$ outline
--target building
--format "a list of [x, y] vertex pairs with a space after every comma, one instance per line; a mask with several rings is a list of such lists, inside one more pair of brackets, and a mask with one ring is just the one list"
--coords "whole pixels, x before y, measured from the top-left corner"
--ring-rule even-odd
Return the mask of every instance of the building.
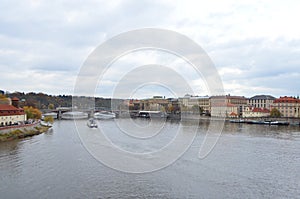
[[245, 106], [242, 115], [244, 118], [248, 118], [259, 117], [257, 118], [265, 117], [269, 117], [270, 115], [270, 110], [265, 108], [260, 108], [249, 106]]
[[195, 105], [198, 105], [197, 100], [193, 95], [187, 94], [182, 97], [178, 98], [179, 101], [181, 105], [186, 107], [190, 107], [190, 108]]
[[8, 104], [0, 104], [0, 125], [1, 127], [6, 126], [8, 126], [19, 123], [19, 122], [23, 122], [27, 120], [26, 115], [26, 114], [23, 109], [18, 107], [19, 98], [13, 98], [12, 100], [12, 104], [14, 105]]
[[[236, 106], [237, 109], [236, 114], [239, 116], [237, 117], [242, 117], [242, 113], [245, 106], [247, 106], [247, 98], [246, 98], [243, 96], [236, 96], [227, 95], [223, 96], [211, 96], [210, 99], [210, 105], [211, 113], [212, 117], [216, 112], [212, 109], [215, 109], [214, 106], [221, 107], [219, 106], [226, 107], [225, 105], [228, 105], [229, 107]], [[227, 112], [229, 111], [228, 109]]]
[[231, 117], [235, 118], [239, 116], [238, 113], [238, 106], [230, 103], [216, 103], [212, 106], [211, 107], [211, 116], [214, 117]]
[[178, 99], [180, 104], [186, 107], [191, 110], [193, 106], [199, 106], [199, 107], [203, 112], [208, 113], [210, 112], [210, 103], [209, 96], [194, 96], [187, 94], [185, 96]]
[[128, 106], [129, 110], [140, 110], [141, 103], [140, 100], [136, 99], [130, 99], [128, 102]]
[[271, 105], [271, 109], [275, 108], [280, 111], [282, 117], [292, 117], [299, 118], [300, 116], [300, 102], [299, 98], [291, 97], [283, 96], [285, 97], [280, 97], [279, 99], [275, 99], [272, 106]]
[[263, 109], [265, 108], [270, 110], [271, 108], [271, 104], [272, 106], [273, 102], [276, 98], [270, 95], [256, 95], [248, 99], [248, 105], [255, 108], [263, 108]]
[[209, 96], [201, 96], [197, 97], [197, 98], [200, 109], [204, 110], [203, 111], [203, 112], [208, 113], [210, 113], [210, 100]]
[[179, 114], [181, 110], [181, 108], [178, 98], [167, 98], [167, 99], [169, 102], [168, 106], [166, 111], [169, 113], [175, 114]]
[[139, 110], [154, 111], [159, 111], [166, 112], [168, 108], [169, 102], [170, 104], [169, 100], [166, 99], [162, 97], [156, 96], [152, 97], [154, 98], [140, 100]]

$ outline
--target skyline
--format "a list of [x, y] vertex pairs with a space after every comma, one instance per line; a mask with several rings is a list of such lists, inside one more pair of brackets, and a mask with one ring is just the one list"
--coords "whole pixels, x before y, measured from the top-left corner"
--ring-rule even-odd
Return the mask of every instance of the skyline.
[[[168, 1], [121, 1], [107, 2], [103, 1], [83, 3], [79, 1], [72, 3], [66, 1], [50, 3], [46, 1], [31, 0], [33, 1], [3, 1], [0, 16], [0, 68], [1, 72], [0, 79], [1, 90], [28, 92], [41, 92], [53, 95], [66, 94], [72, 94], [76, 76], [87, 57], [98, 45], [120, 33], [140, 28], [151, 27], [172, 30], [185, 35], [199, 44], [213, 61], [223, 82], [225, 93], [250, 97], [259, 94], [269, 94], [276, 97], [285, 96], [299, 96], [300, 74], [300, 28], [298, 24], [300, 1], [274, 1], [270, 3], [257, 1], [229, 1], [223, 2], [213, 1], [209, 2], [201, 1], [178, 2]], [[170, 66], [176, 70], [192, 84], [195, 94], [202, 95], [208, 94], [201, 79], [188, 70], [189, 66], [179, 59], [164, 52], [134, 52], [119, 59], [107, 74], [95, 95], [109, 97], [112, 89], [117, 83], [119, 78], [131, 69], [144, 64], [158, 64]], [[165, 90], [152, 87], [144, 90], [140, 90], [140, 97], [145, 96], [162, 95]]]
[[[186, 93], [186, 94], [178, 97], [174, 97], [173, 95], [169, 93], [171, 95], [157, 95], [149, 96], [141, 98], [136, 97], [130, 98], [120, 98], [116, 97], [115, 99], [134, 100], [138, 100], [151, 99], [155, 97], [161, 97], [166, 99], [177, 98], [181, 98], [185, 97], [185, 95], [189, 95], [191, 97], [204, 97], [223, 96], [244, 97], [248, 99], [249, 99], [256, 96], [263, 96], [261, 95], [276, 97], [274, 98], [278, 99], [282, 97], [289, 97], [298, 98], [298, 100], [300, 96], [298, 95], [284, 95], [276, 96], [269, 94], [265, 94], [261, 93], [255, 94], [249, 96], [241, 95], [237, 95], [233, 93], [224, 93], [224, 95], [202, 95], [200, 94], [192, 95], [188, 93]], [[47, 93], [30, 91], [31, 92], [15, 91], [11, 92], [0, 89], [1, 92], [2, 90], [5, 94], [12, 95], [15, 93], [22, 93], [26, 95], [30, 93], [40, 94], [38, 93], [40, 93], [51, 96], [64, 96], [81, 97], [85, 97], [109, 99], [109, 98], [114, 99], [110, 97], [98, 96], [79, 95], [63, 94], [65, 93], [57, 94], [51, 94]]]

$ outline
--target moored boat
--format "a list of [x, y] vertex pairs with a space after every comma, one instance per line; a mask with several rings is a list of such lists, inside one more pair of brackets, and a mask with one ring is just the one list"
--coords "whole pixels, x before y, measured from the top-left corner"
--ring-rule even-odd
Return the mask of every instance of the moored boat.
[[104, 111], [100, 112], [94, 113], [94, 118], [97, 119], [112, 119], [116, 118], [116, 114], [112, 112]]
[[43, 121], [40, 121], [41, 126], [50, 127], [54, 126], [53, 125], [52, 123]]
[[280, 121], [266, 120], [262, 121], [264, 120], [249, 120], [245, 122], [248, 124], [253, 124], [268, 125], [289, 125], [289, 122], [285, 121]]
[[53, 119], [57, 119], [57, 113], [53, 112], [49, 112], [51, 113], [46, 113], [42, 115], [42, 118], [48, 117], [52, 117]]
[[79, 119], [86, 119], [88, 118], [88, 114], [83, 112], [75, 111], [69, 111], [71, 112], [66, 112], [62, 114], [61, 118], [64, 119], [70, 120]]
[[289, 125], [289, 122], [285, 121], [265, 121], [264, 124], [271, 125]]
[[249, 120], [245, 123], [250, 124], [264, 124], [264, 121], [258, 120]]
[[138, 117], [145, 118], [166, 118], [167, 116], [167, 114], [160, 111], [139, 111], [138, 116]]
[[230, 120], [231, 123], [246, 123], [246, 121], [242, 119], [237, 119], [233, 120]]

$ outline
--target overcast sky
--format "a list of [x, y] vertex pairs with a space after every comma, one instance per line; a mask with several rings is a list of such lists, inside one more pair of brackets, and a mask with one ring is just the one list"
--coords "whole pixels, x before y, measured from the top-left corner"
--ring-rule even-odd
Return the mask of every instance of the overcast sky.
[[[275, 96], [290, 95], [295, 96], [300, 94], [300, 28], [299, 24], [300, 14], [300, 1], [281, 0], [263, 1], [254, 0], [202, 1], [110, 1], [88, 0], [61, 1], [23, 0], [0, 0], [0, 90], [10, 91], [41, 92], [52, 94], [72, 94], [77, 75], [82, 65], [92, 51], [103, 42], [121, 33], [135, 29], [151, 27], [172, 30], [185, 35], [199, 44], [213, 61], [223, 82], [225, 92], [234, 95], [242, 95], [250, 97], [256, 94], [270, 94]], [[190, 83], [197, 95], [210, 94], [203, 86], [203, 80], [193, 74], [182, 60], [164, 53], [150, 52], [134, 52], [118, 60], [99, 83], [94, 95], [109, 97], [113, 88], [130, 70], [141, 64], [158, 64], [171, 66]], [[130, 95], [136, 97], [145, 97], [157, 94], [169, 96], [172, 92], [166, 88], [146, 84]]]

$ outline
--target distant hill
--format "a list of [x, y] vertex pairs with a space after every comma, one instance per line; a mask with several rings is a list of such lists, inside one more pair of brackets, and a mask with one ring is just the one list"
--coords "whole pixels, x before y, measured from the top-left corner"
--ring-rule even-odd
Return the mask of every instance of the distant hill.
[[[60, 107], [71, 107], [72, 105], [72, 96], [70, 95], [56, 95], [58, 96], [53, 95], [49, 95], [42, 93], [36, 93], [32, 92], [28, 93], [20, 92], [16, 92], [12, 93], [6, 94], [6, 96], [11, 98], [16, 97], [20, 99], [20, 105], [21, 107], [26, 106], [31, 106], [40, 109], [46, 109], [51, 108], [49, 109]], [[99, 108], [106, 109], [110, 109], [111, 107], [111, 99], [109, 98], [101, 98], [97, 97], [96, 99], [95, 97], [95, 106]], [[80, 97], [83, 98], [89, 98], [87, 97]], [[1, 97], [0, 99], [0, 104], [1, 102]]]

